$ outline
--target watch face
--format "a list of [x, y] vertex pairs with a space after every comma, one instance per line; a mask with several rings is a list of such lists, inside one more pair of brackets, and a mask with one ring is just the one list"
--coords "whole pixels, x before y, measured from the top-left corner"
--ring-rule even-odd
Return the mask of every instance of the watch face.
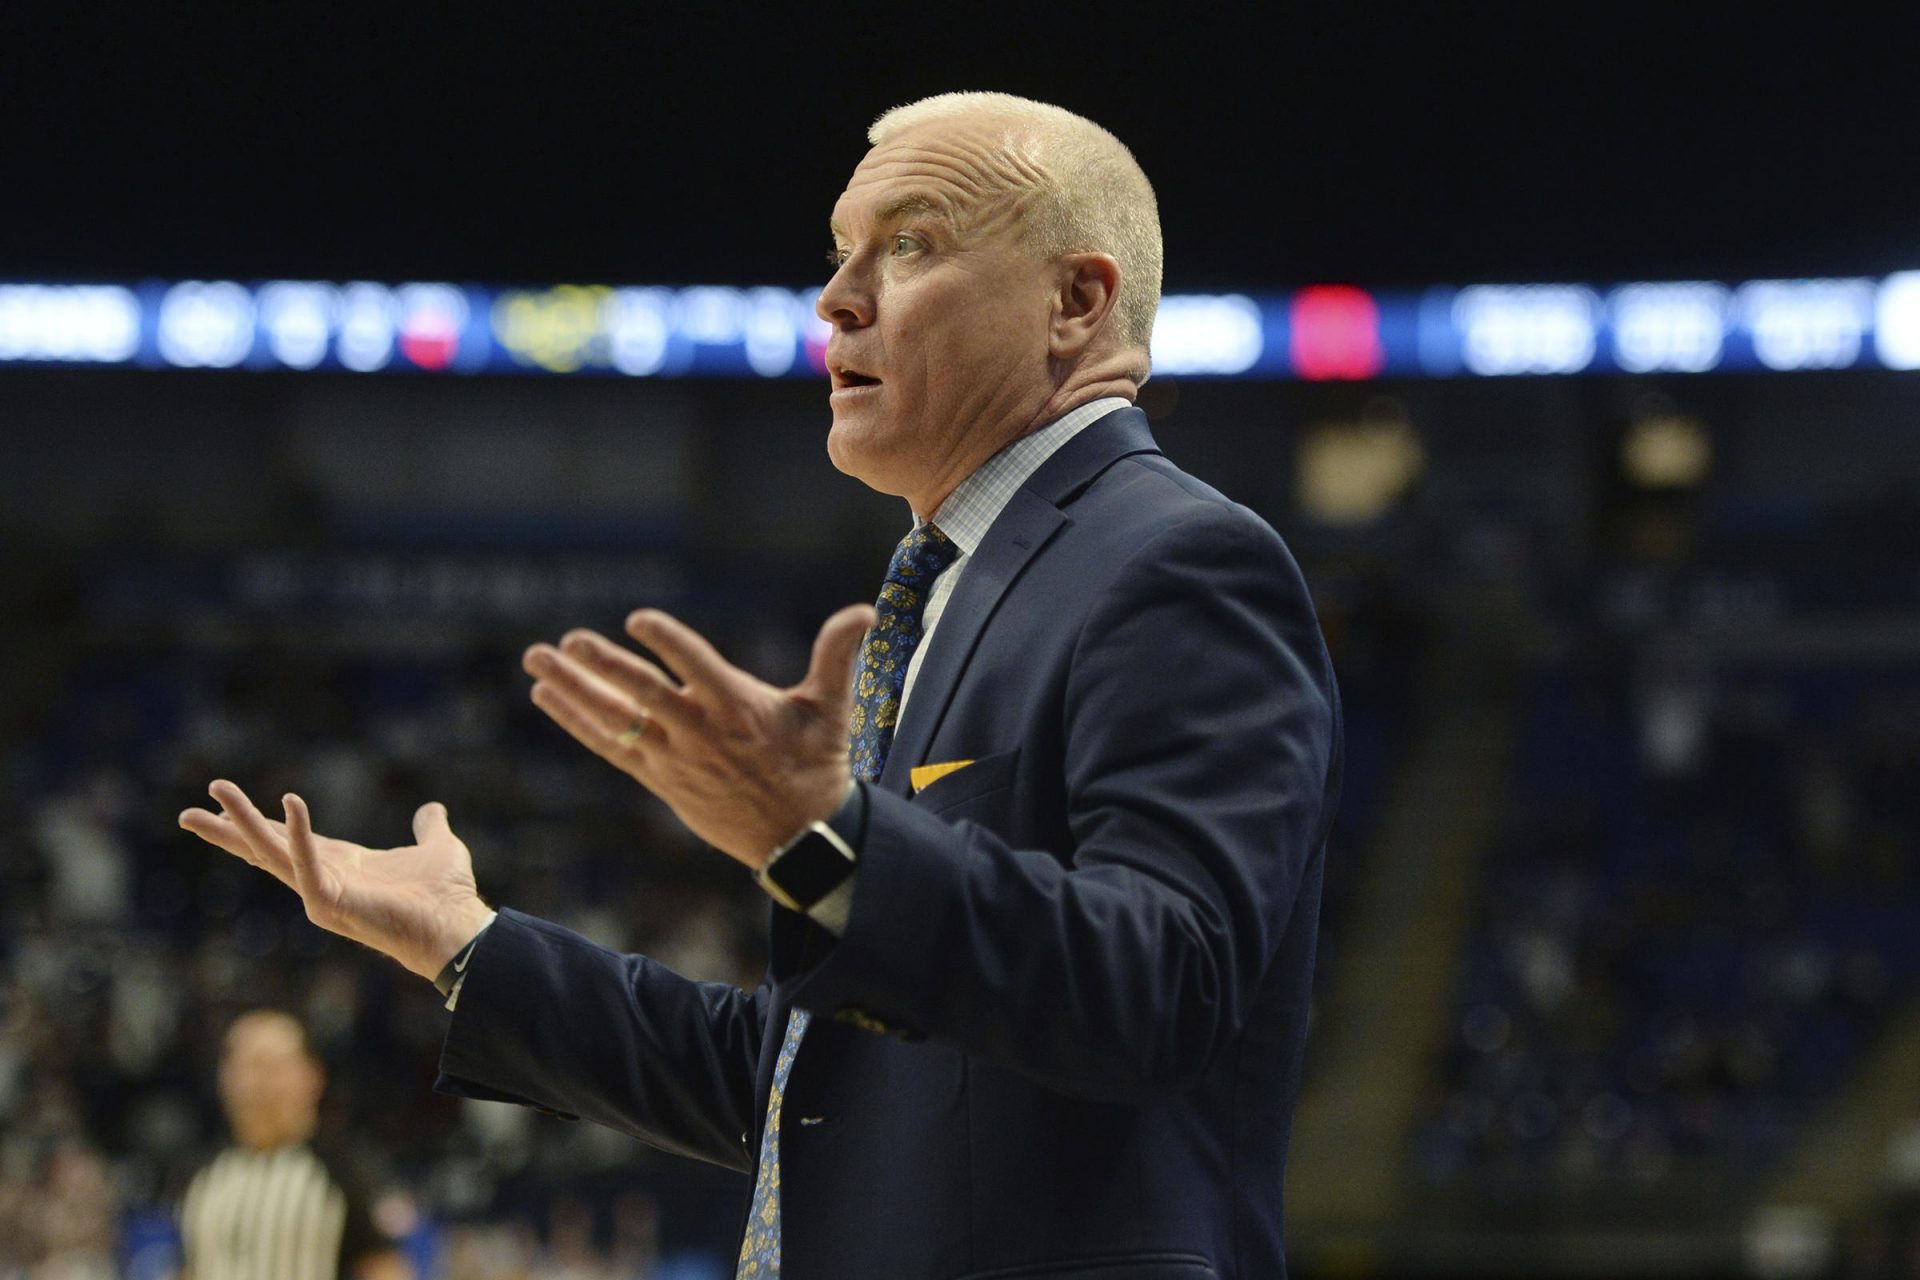
[[765, 877], [804, 907], [810, 907], [834, 889], [851, 874], [854, 865], [847, 851], [828, 835], [813, 829], [766, 867]]

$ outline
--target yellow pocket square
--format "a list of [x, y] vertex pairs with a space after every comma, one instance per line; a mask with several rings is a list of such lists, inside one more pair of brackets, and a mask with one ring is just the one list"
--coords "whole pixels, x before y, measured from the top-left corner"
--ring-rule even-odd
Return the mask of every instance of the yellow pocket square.
[[972, 764], [973, 759], [916, 766], [910, 772], [910, 781], [913, 791], [917, 793], [937, 780]]

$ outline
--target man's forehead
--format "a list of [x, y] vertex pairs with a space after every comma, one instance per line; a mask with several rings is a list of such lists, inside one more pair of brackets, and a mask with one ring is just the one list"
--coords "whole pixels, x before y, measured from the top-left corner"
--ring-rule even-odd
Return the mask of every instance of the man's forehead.
[[992, 118], [930, 121], [873, 147], [856, 168], [829, 221], [830, 230], [841, 235], [850, 223], [864, 219], [882, 223], [912, 214], [933, 214], [954, 223], [964, 222], [984, 204], [1004, 198], [1010, 191], [1032, 185], [1033, 174], [1015, 157], [1016, 137]]
[[916, 216], [931, 216], [951, 222], [958, 221], [954, 201], [931, 189], [910, 187], [892, 192], [880, 191], [868, 196], [851, 189], [842, 196], [829, 220], [829, 230], [836, 235], [847, 235], [849, 223], [865, 220], [877, 225], [885, 225]]

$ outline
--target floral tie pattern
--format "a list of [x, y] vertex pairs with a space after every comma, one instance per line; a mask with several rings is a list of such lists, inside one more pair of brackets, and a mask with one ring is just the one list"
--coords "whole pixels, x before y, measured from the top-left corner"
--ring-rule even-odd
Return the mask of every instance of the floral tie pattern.
[[877, 620], [864, 641], [855, 677], [855, 701], [850, 724], [850, 758], [854, 777], [870, 781], [879, 778], [893, 739], [909, 664], [923, 637], [923, 617], [934, 579], [956, 560], [960, 550], [936, 525], [924, 524], [915, 528], [896, 548], [876, 605]]
[[[896, 546], [876, 607], [877, 619], [864, 640], [856, 674], [855, 701], [850, 728], [850, 761], [855, 778], [869, 782], [880, 777], [894, 736], [909, 664], [924, 636], [923, 617], [934, 579], [957, 559], [960, 548], [931, 523], [918, 526]], [[810, 1014], [793, 1008], [773, 1075], [753, 1197], [735, 1280], [769, 1280], [780, 1272], [780, 1211], [779, 1131], [784, 1090]]]
[[785, 1083], [809, 1019], [808, 1012], [797, 1008], [791, 1011], [784, 1042], [777, 1057], [762, 1140], [760, 1165], [736, 1274], [737, 1280], [765, 1280], [779, 1275], [779, 1202], [778, 1135]]

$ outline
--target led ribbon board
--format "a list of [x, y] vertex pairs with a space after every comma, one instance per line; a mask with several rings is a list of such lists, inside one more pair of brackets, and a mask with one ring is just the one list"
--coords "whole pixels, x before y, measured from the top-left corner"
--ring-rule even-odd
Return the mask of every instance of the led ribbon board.
[[[290, 371], [783, 378], [822, 377], [827, 326], [813, 312], [818, 289], [572, 285], [506, 287], [437, 283], [188, 280], [131, 284], [0, 283], [0, 363]], [[1920, 368], [1920, 270], [1878, 278], [1654, 282], [1615, 285], [1503, 284], [1378, 293], [1347, 285], [1320, 285], [1280, 294], [1176, 294], [1163, 297], [1152, 342], [1156, 374], [1255, 379], [1361, 380], [1378, 378], [1541, 376]]]

